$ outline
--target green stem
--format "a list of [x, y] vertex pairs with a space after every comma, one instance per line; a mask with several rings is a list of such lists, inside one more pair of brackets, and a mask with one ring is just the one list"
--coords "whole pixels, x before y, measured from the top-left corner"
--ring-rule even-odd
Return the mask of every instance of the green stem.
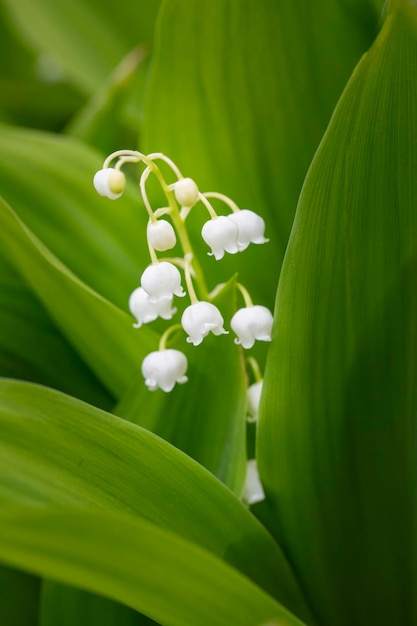
[[253, 306], [253, 302], [248, 291], [247, 290], [241, 283], [236, 283], [236, 286], [242, 295], [245, 303], [246, 307], [251, 307]]
[[240, 211], [240, 209], [236, 203], [231, 199], [223, 194], [216, 192], [206, 192], [202, 195], [207, 198], [214, 198], [218, 199], [222, 201], [231, 208], [232, 212], [236, 213]]
[[181, 324], [177, 323], [169, 327], [163, 334], [160, 339], [159, 344], [158, 350], [165, 350], [166, 348], [167, 341], [171, 334], [176, 331], [182, 328]]
[[195, 304], [199, 302], [198, 298], [194, 289], [193, 283], [191, 277], [191, 264], [193, 258], [191, 252], [185, 256], [185, 265], [184, 269], [185, 279], [189, 295], [191, 302], [191, 304]]
[[259, 365], [256, 359], [252, 356], [251, 356], [247, 358], [247, 362], [250, 367], [252, 371], [255, 382], [260, 382], [264, 379], [263, 378]]

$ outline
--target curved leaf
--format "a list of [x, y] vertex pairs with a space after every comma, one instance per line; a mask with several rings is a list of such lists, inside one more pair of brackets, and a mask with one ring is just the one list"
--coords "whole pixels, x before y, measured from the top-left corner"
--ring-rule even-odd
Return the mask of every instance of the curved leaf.
[[125, 511], [147, 519], [207, 549], [232, 564], [302, 617], [309, 614], [291, 571], [278, 545], [237, 498], [212, 475], [191, 459], [148, 431], [57, 392], [29, 384], [5, 381], [0, 383], [0, 500], [3, 504], [18, 503], [43, 504], [47, 503], [84, 505], [102, 510]]
[[276, 307], [276, 324], [265, 378], [258, 446], [260, 470], [275, 516], [275, 531], [283, 543], [322, 622], [333, 626], [390, 623], [413, 624], [417, 618], [415, 525], [416, 521], [415, 420], [417, 405], [417, 148], [417, 28], [416, 9], [403, 0], [389, 17], [377, 41], [356, 69], [342, 97], [305, 182], [279, 286]]
[[0, 193], [13, 208], [19, 217], [50, 250], [82, 280], [99, 293], [117, 305], [126, 309], [129, 295], [137, 285], [141, 270], [149, 261], [145, 235], [148, 216], [133, 185], [128, 187], [122, 197], [115, 202], [97, 195], [92, 183], [95, 172], [102, 167], [101, 155], [72, 138], [5, 126], [0, 126]]
[[52, 322], [44, 309], [27, 286], [0, 254], [0, 376], [27, 380], [53, 387], [108, 410], [115, 402], [98, 382], [80, 358], [64, 339]]
[[[238, 267], [234, 256], [219, 264], [207, 264], [207, 269], [220, 282], [238, 270], [254, 297], [267, 306], [271, 305], [300, 190], [308, 167], [338, 98], [356, 62], [375, 37], [378, 15], [371, 0], [366, 0], [353, 7], [353, 3], [330, 0], [306, 0], [299, 2], [260, 0], [213, 0], [203, 3], [198, 0], [167, 0], [162, 7], [145, 105], [142, 146], [147, 150], [161, 150], [176, 161], [186, 176], [193, 176], [203, 191], [215, 190], [229, 195], [239, 204], [261, 214], [266, 221], [270, 244], [240, 254]], [[199, 221], [195, 226], [196, 233], [202, 227]]]
[[5, 0], [5, 4], [14, 23], [28, 43], [41, 53], [49, 55], [56, 59], [65, 75], [78, 87], [87, 93], [93, 93], [101, 84], [121, 59], [135, 46], [139, 44], [149, 45], [152, 40], [154, 23], [160, 4], [159, 0], [141, 4], [139, 13], [137, 5], [129, 0], [120, 0], [116, 6], [113, 2], [98, 0], [61, 0], [59, 4], [49, 0], [39, 0], [35, 3], [30, 0], [26, 0], [16, 3], [11, 0]]
[[0, 239], [8, 256], [26, 279], [63, 332], [96, 374], [113, 394], [117, 397], [129, 384], [145, 355], [157, 346], [157, 335], [147, 328], [142, 331], [140, 338], [134, 331], [129, 317], [119, 309], [93, 291], [74, 276], [30, 231], [18, 218], [9, 206], [0, 199]]
[[[233, 343], [232, 337], [221, 337], [207, 336], [201, 346], [195, 347], [185, 343], [185, 336], [183, 332], [172, 345], [186, 354], [189, 362], [188, 371], [189, 380], [186, 385], [178, 386], [169, 394], [159, 391], [150, 394], [142, 380], [135, 380], [113, 412], [150, 430], [184, 451], [214, 474], [239, 495], [242, 490], [246, 472], [246, 387], [241, 350]], [[221, 290], [213, 301], [223, 315], [227, 327], [235, 309], [235, 278]]]
[[39, 596], [40, 590], [40, 578], [0, 565], [0, 623], [6, 626], [38, 626], [38, 621]]
[[286, 626], [303, 626], [301, 622], [264, 592], [235, 570], [209, 553], [143, 520], [136, 520], [129, 516], [107, 512], [95, 513], [83, 510], [19, 509], [0, 512], [0, 559], [31, 571], [107, 595], [155, 618], [164, 626], [206, 626], [208, 619], [213, 626], [251, 626], [265, 623], [273, 618]]

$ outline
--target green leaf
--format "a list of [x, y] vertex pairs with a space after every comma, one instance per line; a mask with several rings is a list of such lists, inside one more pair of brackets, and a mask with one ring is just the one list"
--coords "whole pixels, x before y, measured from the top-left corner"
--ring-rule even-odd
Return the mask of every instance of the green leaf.
[[3, 381], [0, 385], [0, 498], [3, 504], [22, 503], [33, 505], [47, 503], [81, 505], [100, 510], [103, 515], [106, 510], [123, 511], [142, 517], [205, 548], [233, 565], [301, 617], [308, 617], [308, 611], [293, 575], [279, 547], [261, 525], [230, 491], [200, 465], [155, 435], [135, 425], [52, 390], [24, 383]]
[[[267, 306], [271, 306], [282, 258], [286, 247], [300, 189], [308, 167], [338, 98], [356, 62], [371, 43], [375, 34], [378, 16], [370, 0], [353, 9], [352, 2], [328, 0], [306, 0], [299, 2], [260, 0], [213, 0], [203, 3], [198, 0], [169, 0], [162, 6], [145, 107], [142, 149], [165, 152], [178, 163], [184, 174], [194, 178], [203, 191], [215, 190], [230, 195], [238, 204], [261, 214], [266, 221], [270, 245], [254, 246], [242, 255], [223, 260], [221, 264], [207, 263], [207, 268], [220, 282], [238, 270], [254, 297]], [[201, 226], [199, 221], [195, 226], [196, 235]], [[219, 203], [221, 211], [228, 210]]]
[[0, 254], [0, 376], [22, 379], [50, 386], [75, 396], [107, 410], [114, 404], [114, 400], [98, 382], [86, 365], [59, 332], [40, 303], [24, 282]]
[[303, 626], [301, 622], [237, 571], [209, 553], [143, 520], [136, 520], [129, 516], [107, 512], [95, 513], [83, 510], [66, 509], [58, 511], [49, 509], [13, 508], [0, 514], [0, 559], [31, 571], [107, 595], [149, 615], [165, 626], [207, 626], [208, 618], [213, 626], [253, 626], [274, 619], [286, 626]]
[[90, 626], [96, 624], [102, 626], [141, 626], [153, 624], [154, 622], [125, 605], [114, 601], [109, 598], [90, 593], [77, 588], [73, 588], [51, 581], [45, 581], [42, 586], [41, 605], [39, 615], [39, 626], [54, 626], [58, 623], [62, 626]]
[[137, 285], [141, 271], [149, 263], [146, 241], [146, 226], [148, 218], [135, 185], [129, 186], [122, 197], [115, 202], [99, 196], [93, 186], [93, 176], [102, 166], [101, 155], [72, 138], [5, 126], [0, 126], [0, 192], [19, 217], [50, 250], [82, 280], [99, 293], [126, 310], [129, 295]]
[[261, 474], [275, 517], [275, 533], [283, 543], [321, 622], [335, 626], [387, 623], [412, 624], [417, 620], [415, 523], [416, 517], [416, 474], [415, 469], [417, 389], [417, 149], [417, 27], [416, 10], [403, 1], [396, 12], [390, 15], [373, 47], [357, 67], [341, 99], [305, 182], [279, 286], [276, 305], [276, 324], [267, 367], [260, 422], [258, 454]]
[[87, 93], [93, 93], [103, 82], [112, 70], [129, 51], [138, 44], [149, 45], [152, 40], [154, 23], [160, 4], [159, 0], [140, 4], [140, 12], [137, 5], [129, 0], [120, 0], [117, 5], [107, 0], [61, 0], [59, 5], [52, 0], [40, 0], [35, 3], [30, 0], [22, 0], [18, 3], [8, 0], [4, 0], [11, 18], [23, 37], [35, 50], [54, 59], [61, 69], [63, 76], [68, 78], [81, 90]]
[[116, 397], [123, 392], [134, 376], [144, 356], [157, 345], [157, 336], [149, 328], [144, 329], [140, 337], [134, 331], [129, 317], [119, 309], [93, 291], [73, 275], [33, 234], [18, 218], [9, 206], [0, 199], [0, 239], [9, 258], [27, 280], [58, 326], [99, 378]]
[[[189, 362], [188, 371], [189, 380], [186, 385], [178, 386], [169, 394], [160, 391], [149, 393], [142, 380], [135, 380], [114, 411], [118, 415], [136, 423], [154, 432], [191, 456], [208, 469], [239, 495], [242, 491], [246, 470], [246, 387], [241, 350], [234, 344], [231, 336], [225, 337], [207, 336], [201, 346], [195, 347], [185, 342], [185, 335], [181, 332], [181, 337], [171, 344], [186, 354]], [[233, 279], [218, 294], [213, 303], [218, 306], [228, 326], [235, 309], [235, 280]]]
[[138, 46], [131, 51], [120, 63], [101, 87], [95, 91], [85, 105], [77, 113], [65, 128], [65, 133], [84, 141], [108, 154], [123, 147], [134, 145], [137, 140], [138, 127], [141, 116], [139, 105], [135, 106], [135, 100], [139, 100], [142, 93], [148, 67], [145, 50]]
[[40, 583], [39, 578], [1, 565], [0, 568], [0, 623], [5, 626], [37, 626], [39, 601]]

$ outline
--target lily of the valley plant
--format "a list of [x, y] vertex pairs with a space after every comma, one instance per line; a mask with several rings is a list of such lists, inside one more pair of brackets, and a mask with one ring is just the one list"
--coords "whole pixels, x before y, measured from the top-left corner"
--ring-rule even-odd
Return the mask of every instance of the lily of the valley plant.
[[417, 263], [417, 9], [414, 0], [307, 0], [303, 2], [231, 0], [157, 0], [153, 2], [73, 0], [70, 8], [50, 0], [3, 0], [0, 42], [5, 63], [0, 76], [0, 624], [6, 626], [324, 626], [414, 625], [417, 621], [416, 566]]

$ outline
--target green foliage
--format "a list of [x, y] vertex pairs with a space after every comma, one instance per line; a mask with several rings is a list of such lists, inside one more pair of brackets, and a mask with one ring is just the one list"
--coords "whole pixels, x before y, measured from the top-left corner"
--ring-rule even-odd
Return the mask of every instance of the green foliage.
[[[0, 6], [0, 51], [10, 61], [0, 69], [0, 588], [0, 623], [5, 626], [224, 626], [322, 626], [416, 623], [416, 416], [417, 262], [417, 11], [413, 0], [340, 0], [272, 1], [228, 0], [100, 1], [3, 0]], [[275, 309], [272, 343], [258, 343], [250, 352], [265, 373], [258, 426], [246, 425], [247, 387], [255, 378], [242, 350], [229, 335], [206, 337], [198, 347], [186, 343], [183, 331], [171, 335], [168, 345], [188, 355], [188, 382], [168, 393], [146, 389], [140, 369], [145, 356], [156, 349], [166, 327], [161, 320], [134, 330], [127, 302], [149, 260], [146, 233], [148, 218], [138, 187], [138, 166], [128, 165], [126, 193], [115, 202], [97, 195], [91, 181], [109, 151], [137, 148], [143, 152], [164, 152], [205, 191], [221, 191], [265, 218], [268, 243], [215, 262], [199, 234], [205, 219], [196, 207], [187, 219], [190, 237], [211, 291], [228, 328], [241, 299], [236, 282], [246, 285], [255, 303]], [[266, 499], [250, 507], [241, 502], [247, 461], [256, 454]], [[153, 207], [166, 205], [151, 177], [147, 190]], [[177, 298], [177, 322], [187, 302]], [[174, 180], [163, 164], [167, 182]], [[222, 214], [226, 207], [212, 200]]]

